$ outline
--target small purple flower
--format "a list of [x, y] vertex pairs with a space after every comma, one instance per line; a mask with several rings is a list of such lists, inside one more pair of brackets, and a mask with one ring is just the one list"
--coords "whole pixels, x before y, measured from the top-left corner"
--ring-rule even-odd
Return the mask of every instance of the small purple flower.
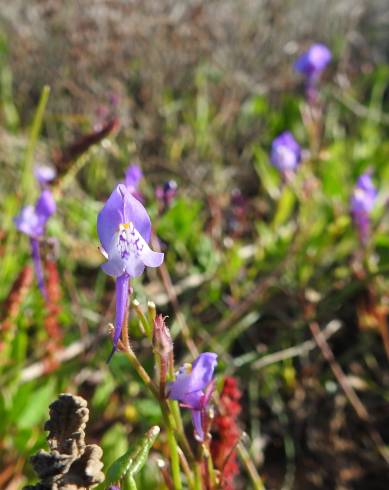
[[286, 174], [296, 169], [301, 160], [301, 148], [290, 131], [285, 131], [275, 138], [272, 143], [270, 156], [271, 162], [281, 173]]
[[366, 172], [359, 177], [353, 191], [350, 201], [350, 206], [351, 214], [358, 230], [362, 243], [366, 243], [369, 233], [369, 227], [370, 221], [369, 216], [374, 206], [377, 195], [377, 191], [373, 183], [369, 172]]
[[332, 55], [329, 49], [323, 44], [314, 44], [297, 59], [294, 65], [295, 70], [304, 75], [306, 83], [305, 86], [306, 96], [310, 104], [314, 104], [318, 98], [317, 82], [319, 79], [321, 74], [332, 59]]
[[206, 412], [214, 387], [213, 376], [214, 370], [217, 364], [217, 353], [207, 352], [199, 355], [191, 366], [186, 364], [180, 368], [175, 381], [168, 384], [168, 398], [179, 401], [183, 407], [188, 408], [192, 411], [192, 419], [196, 435], [202, 442], [204, 439], [204, 420]]
[[52, 181], [56, 176], [56, 171], [54, 168], [44, 165], [37, 165], [34, 169], [34, 175], [37, 180], [42, 187], [43, 187]]
[[143, 206], [128, 190], [125, 185], [119, 184], [112, 193], [97, 218], [97, 231], [103, 249], [102, 251], [107, 260], [102, 266], [103, 271], [116, 279], [116, 305], [115, 326], [112, 356], [116, 349], [121, 334], [124, 317], [127, 305], [129, 283], [131, 278], [137, 277], [143, 273], [145, 266], [158, 267], [163, 263], [164, 254], [152, 251], [148, 245], [151, 234], [151, 222], [146, 210]]
[[163, 186], [159, 186], [156, 188], [155, 195], [160, 204], [161, 212], [165, 211], [166, 209], [170, 207], [177, 193], [178, 186], [175, 180], [169, 180], [164, 183]]
[[314, 44], [296, 60], [294, 66], [295, 70], [304, 75], [308, 81], [312, 82], [317, 80], [322, 72], [326, 67], [331, 60], [332, 59], [332, 55], [328, 47], [323, 44]]
[[124, 183], [128, 190], [131, 194], [134, 194], [138, 189], [139, 184], [143, 176], [143, 173], [139, 165], [135, 164], [131, 164], [127, 169], [125, 175], [125, 179]]
[[42, 236], [44, 235], [48, 219], [55, 213], [56, 205], [51, 192], [47, 189], [41, 192], [41, 194], [34, 206], [30, 205], [24, 207], [18, 215], [14, 218], [14, 222], [18, 230], [30, 237], [32, 256], [37, 277], [38, 285], [43, 295], [45, 295], [44, 280], [42, 267], [39, 250], [39, 242]]

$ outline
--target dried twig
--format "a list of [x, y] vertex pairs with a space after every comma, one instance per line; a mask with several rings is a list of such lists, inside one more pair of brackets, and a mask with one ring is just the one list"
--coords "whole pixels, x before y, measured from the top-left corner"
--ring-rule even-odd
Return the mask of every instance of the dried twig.
[[343, 371], [340, 365], [337, 361], [324, 335], [316, 321], [309, 322], [309, 327], [313, 336], [325, 359], [327, 360], [334, 375], [350, 403], [354, 409], [358, 417], [367, 424], [369, 434], [379, 453], [385, 461], [389, 464], [389, 455], [381, 436], [379, 433], [371, 424], [368, 412], [350, 383], [347, 377]]
[[[307, 354], [318, 346], [314, 340], [307, 340], [300, 344], [286, 349], [263, 356], [251, 365], [251, 369], [258, 370], [275, 363], [295, 357], [299, 357]], [[322, 335], [326, 341], [341, 329], [342, 325], [341, 322], [337, 320], [330, 321], [322, 331]]]

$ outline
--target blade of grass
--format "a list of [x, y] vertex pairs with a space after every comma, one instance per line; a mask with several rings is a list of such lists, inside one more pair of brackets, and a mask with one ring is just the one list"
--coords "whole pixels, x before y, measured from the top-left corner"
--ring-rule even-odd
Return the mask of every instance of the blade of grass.
[[33, 173], [33, 164], [34, 154], [41, 129], [45, 110], [50, 92], [50, 87], [46, 84], [42, 90], [41, 94], [31, 127], [28, 143], [26, 150], [22, 179], [22, 189], [24, 194], [30, 196], [34, 187], [32, 175]]

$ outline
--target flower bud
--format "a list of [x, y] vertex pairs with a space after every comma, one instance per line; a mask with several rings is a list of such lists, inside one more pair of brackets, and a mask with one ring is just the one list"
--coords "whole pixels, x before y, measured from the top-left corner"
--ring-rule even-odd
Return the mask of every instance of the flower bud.
[[171, 376], [173, 372], [174, 361], [173, 356], [173, 342], [168, 328], [164, 320], [166, 319], [161, 315], [157, 315], [154, 321], [154, 326], [152, 334], [152, 343], [155, 356], [157, 363], [157, 369], [159, 372], [159, 385], [161, 398], [165, 398], [166, 394], [165, 389], [168, 376]]
[[152, 336], [152, 342], [154, 351], [162, 357], [166, 359], [173, 351], [173, 343], [170, 332], [165, 322], [165, 317], [158, 315], [154, 321], [154, 326]]

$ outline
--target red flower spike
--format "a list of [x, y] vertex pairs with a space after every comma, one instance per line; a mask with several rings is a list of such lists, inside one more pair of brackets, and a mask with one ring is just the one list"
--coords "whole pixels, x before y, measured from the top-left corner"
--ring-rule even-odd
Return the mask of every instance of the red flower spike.
[[241, 432], [237, 423], [237, 418], [241, 411], [241, 406], [240, 401], [242, 394], [238, 387], [236, 379], [232, 377], [227, 377], [224, 381], [223, 389], [220, 396], [220, 413], [215, 417], [213, 427], [214, 437], [211, 442], [211, 452], [214, 463], [221, 475], [221, 485], [224, 490], [235, 490], [234, 479], [239, 473], [239, 469], [235, 447], [239, 440]]

